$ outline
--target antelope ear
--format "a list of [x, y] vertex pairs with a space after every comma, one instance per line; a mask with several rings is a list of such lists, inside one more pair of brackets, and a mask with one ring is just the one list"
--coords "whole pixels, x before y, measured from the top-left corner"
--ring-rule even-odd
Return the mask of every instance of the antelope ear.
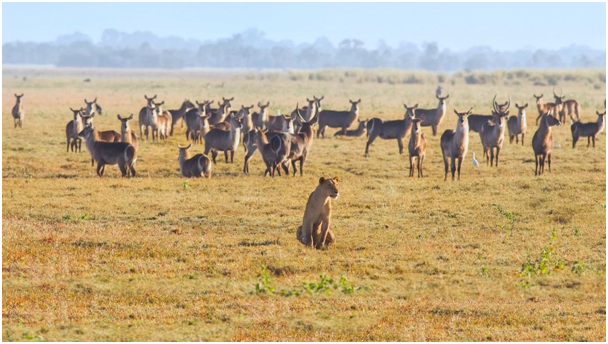
[[121, 119], [121, 118], [120, 114], [117, 114], [117, 117], [120, 121]]
[[340, 178], [336, 176], [336, 177], [333, 178], [334, 182], [336, 183], [340, 182]]
[[360, 99], [356, 102], [357, 104], [361, 102], [361, 99]]
[[325, 177], [321, 177], [319, 180], [319, 184], [321, 185], [322, 184], [326, 181], [326, 178]]
[[267, 108], [269, 105], [269, 100], [266, 105]]
[[524, 106], [524, 108], [527, 108], [528, 107], [528, 103], [527, 102]]
[[406, 103], [403, 104], [405, 109], [407, 109], [408, 108]]
[[457, 109], [454, 109], [454, 113], [457, 115], [459, 115], [459, 113], [455, 110]]
[[130, 114], [129, 119], [130, 120], [132, 120], [134, 116], [132, 115], [134, 114]]
[[413, 108], [416, 109], [418, 108], [418, 104], [415, 104]]

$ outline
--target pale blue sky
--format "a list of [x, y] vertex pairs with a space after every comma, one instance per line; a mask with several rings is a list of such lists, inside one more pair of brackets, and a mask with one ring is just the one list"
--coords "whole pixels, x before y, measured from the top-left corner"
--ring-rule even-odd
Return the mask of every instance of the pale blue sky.
[[436, 41], [440, 47], [458, 51], [474, 46], [488, 46], [500, 50], [510, 50], [524, 47], [541, 48], [558, 48], [577, 43], [604, 50], [606, 46], [606, 3], [384, 3], [380, 4], [366, 3], [2, 3], [2, 35], [3, 43], [20, 40], [41, 42], [54, 40], [57, 36], [79, 31], [98, 41], [104, 29], [111, 28], [127, 32], [150, 31], [160, 36], [174, 35], [202, 40], [224, 38], [251, 28], [256, 28], [266, 33], [266, 37], [273, 40], [290, 39], [297, 43], [310, 42], [321, 36], [326, 36], [335, 44], [345, 38], [360, 38], [368, 48], [375, 47], [378, 40], [383, 39], [393, 47], [403, 40], [417, 44]]

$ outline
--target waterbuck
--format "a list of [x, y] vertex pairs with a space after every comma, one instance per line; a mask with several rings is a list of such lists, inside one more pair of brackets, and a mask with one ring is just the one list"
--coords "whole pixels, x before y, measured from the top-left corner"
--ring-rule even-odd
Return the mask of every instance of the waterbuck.
[[83, 122], [80, 116], [83, 110], [82, 106], [79, 110], [70, 109], [73, 113], [73, 119], [67, 123], [65, 131], [66, 132], [67, 146], [66, 152], [70, 152], [70, 148], [74, 152], [81, 152], [81, 147], [82, 139], [77, 135], [82, 131], [83, 127]]
[[562, 124], [557, 118], [553, 116], [553, 111], [549, 110], [546, 114], [543, 114], [538, 130], [535, 133], [532, 140], [532, 146], [534, 151], [536, 168], [535, 169], [535, 176], [543, 174], [544, 170], [545, 161], [547, 161], [550, 173], [551, 171], [551, 158], [553, 146], [553, 136], [551, 126], [558, 126]]
[[85, 114], [90, 116], [91, 115], [97, 113], [102, 116], [102, 108], [97, 103], [97, 96], [93, 101], [89, 102], [85, 98], [84, 101], [86, 105], [85, 112]]
[[79, 134], [79, 136], [85, 139], [85, 145], [91, 156], [97, 163], [97, 172], [98, 176], [102, 177], [105, 170], [105, 165], [116, 165], [117, 163], [123, 177], [128, 176], [129, 172], [133, 178], [136, 174], [134, 167], [137, 157], [137, 151], [131, 144], [122, 142], [109, 142], [99, 141], [96, 130], [90, 125], [87, 125]]
[[367, 126], [368, 120], [364, 120], [362, 121], [358, 119], [357, 118], [358, 124], [358, 126], [356, 130], [347, 130], [345, 134], [342, 130], [338, 131], [333, 135], [336, 136], [343, 136], [356, 137], [360, 137], [366, 134], [367, 132]]
[[148, 128], [151, 124], [152, 118], [153, 116], [152, 111], [154, 107], [153, 101], [157, 98], [157, 94], [150, 98], [145, 95], [144, 96], [148, 104], [140, 110], [139, 115], [139, 119], [140, 135], [143, 139], [144, 132], [146, 136], [146, 142], [148, 139]]
[[223, 102], [221, 103], [218, 101], [219, 108], [217, 110], [209, 108], [211, 107], [208, 104], [207, 112], [209, 116], [209, 123], [211, 126], [224, 121], [230, 112], [231, 108], [231, 103], [234, 99], [234, 97], [227, 99], [222, 97]]
[[579, 122], [573, 122], [571, 126], [572, 138], [572, 147], [575, 148], [575, 146], [580, 137], [588, 137], [588, 143], [587, 147], [589, 147], [592, 139], [593, 144], [593, 148], [595, 148], [595, 143], [597, 135], [603, 131], [605, 126], [604, 119], [605, 119], [606, 111], [602, 113], [596, 111], [598, 118], [596, 122], [583, 123]]
[[554, 89], [553, 91], [555, 100], [555, 104], [558, 105], [559, 117], [560, 122], [565, 122], [567, 114], [574, 122], [574, 118], [572, 116], [573, 112], [576, 116], [576, 121], [580, 121], [580, 114], [579, 116], [580, 108], [580, 104], [575, 100], [564, 100], [565, 96], [560, 90], [560, 96], [556, 95]]
[[14, 107], [12, 109], [12, 114], [14, 121], [14, 127], [16, 128], [17, 126], [21, 128], [25, 113], [24, 107], [21, 99], [24, 95], [23, 93], [20, 95], [14, 94], [16, 98], [16, 103]]
[[[293, 130], [294, 119], [283, 116], [272, 116], [268, 118], [280, 118], [283, 120], [272, 122], [274, 123], [268, 126], [267, 125], [268, 131], [266, 134], [267, 138], [271, 140], [273, 136], [280, 134], [284, 135], [288, 135], [293, 134], [294, 128]], [[249, 171], [249, 162], [256, 150], [258, 149], [256, 141], [254, 128], [254, 130], [244, 133], [243, 138], [243, 142], [245, 146], [245, 150], [246, 154], [245, 156], [243, 172], [248, 175]], [[259, 129], [262, 127], [256, 127]], [[272, 130], [277, 129], [279, 130]]]
[[198, 108], [195, 108], [188, 111], [184, 117], [187, 126], [186, 135], [186, 140], [191, 140], [195, 143], [197, 142], [201, 143], [204, 137], [210, 129], [210, 126], [208, 122], [208, 117], [206, 112], [207, 106], [211, 101], [205, 101], [202, 103], [197, 102]]
[[212, 164], [210, 160], [206, 155], [202, 154], [197, 154], [191, 158], [189, 151], [193, 144], [189, 144], [187, 147], [183, 147], [177, 144], [179, 151], [178, 161], [179, 161], [181, 175], [184, 177], [199, 177], [203, 176], [206, 178], [211, 178]]
[[[493, 121], [488, 121], [482, 125], [479, 133], [481, 141], [483, 147], [484, 157], [486, 157], [487, 163], [488, 165], [493, 166], [495, 160], [496, 167], [498, 167], [499, 156], [504, 140], [504, 133], [506, 128], [506, 124], [509, 113], [510, 101], [510, 96], [508, 103], [504, 109], [500, 109], [494, 101], [493, 117]], [[494, 153], [494, 148], [496, 148], [496, 156]], [[497, 158], [494, 160], [494, 156]]]
[[420, 122], [424, 119], [418, 118], [413, 118], [412, 121], [412, 126], [409, 145], [408, 146], [410, 166], [410, 170], [409, 177], [414, 177], [414, 159], [418, 158], [417, 159], [417, 163], [418, 179], [423, 177], [423, 164], [427, 142], [426, 136], [421, 132]]
[[121, 124], [121, 142], [129, 143], [129, 144], [133, 145], [136, 150], [138, 150], [138, 138], [135, 132], [130, 129], [129, 122], [134, 118], [133, 113], [127, 118], [123, 118], [117, 113], [117, 117]]
[[536, 103], [538, 111], [538, 116], [536, 119], [536, 125], [538, 125], [540, 119], [546, 114], [550, 111], [554, 112], [552, 113], [557, 113], [557, 108], [558, 106], [554, 103], [543, 103], [542, 98], [543, 98], [543, 94], [542, 93], [539, 97], [534, 94], [533, 95], [536, 100]]
[[266, 124], [266, 128], [271, 131], [285, 131], [286, 127], [288, 132], [294, 133], [296, 124], [296, 117], [290, 117], [283, 115], [279, 112], [277, 116], [268, 116]]
[[[307, 98], [308, 105], [302, 108], [297, 109], [301, 116], [305, 121], [309, 121], [312, 117], [318, 114], [320, 110], [319, 108], [320, 102], [324, 97], [318, 99], [314, 95], [312, 100]], [[302, 126], [302, 123], [296, 113], [296, 109], [291, 113], [291, 117], [295, 119], [294, 124], [294, 128], [295, 132], [299, 132]]]
[[277, 166], [281, 166], [286, 160], [290, 153], [291, 138], [289, 134], [277, 133], [271, 133], [271, 137], [267, 137], [266, 133], [257, 128], [251, 131], [255, 138], [257, 148], [260, 152], [263, 160], [266, 165], [264, 176], [271, 175], [269, 176], [274, 177], [276, 171], [281, 176], [280, 167], [277, 170]]
[[518, 115], [509, 117], [507, 124], [509, 135], [509, 140], [511, 144], [515, 138], [516, 143], [519, 144], [519, 135], [521, 134], [522, 147], [524, 144], [524, 137], [527, 129], [526, 114], [526, 109], [528, 106], [528, 102], [524, 106], [520, 106], [516, 103], [515, 105], [518, 109]]
[[439, 101], [436, 109], [416, 109], [416, 113], [419, 118], [424, 118], [420, 125], [424, 127], [428, 126], [432, 126], [432, 132], [433, 136], [437, 136], [437, 130], [438, 126], [442, 121], [445, 116], [447, 110], [446, 101], [449, 97], [449, 94], [443, 97], [436, 95], [436, 97]]
[[440, 139], [440, 144], [444, 161], [445, 173], [444, 181], [447, 181], [449, 163], [447, 159], [451, 159], [451, 168], [452, 180], [455, 180], [456, 162], [456, 158], [458, 161], [458, 180], [460, 180], [461, 166], [462, 161], [466, 155], [468, 148], [469, 138], [468, 117], [472, 112], [473, 108], [461, 114], [455, 108], [454, 111], [458, 118], [455, 130], [449, 129], [443, 133]]
[[373, 118], [368, 121], [367, 125], [368, 141], [366, 146], [365, 155], [368, 156], [369, 152], [369, 148], [376, 138], [379, 137], [385, 140], [396, 139], [399, 147], [399, 154], [403, 154], [404, 142], [407, 134], [411, 131], [412, 123], [412, 119], [414, 119], [417, 114], [417, 104], [413, 107], [409, 107], [404, 103], [405, 112], [404, 119], [388, 121], [378, 118]]
[[[162, 109], [162, 105], [164, 105], [164, 100], [160, 103], [154, 103], [154, 110], [152, 110], [156, 112], [156, 138], [159, 139], [159, 135], [161, 140], [167, 140], [173, 124], [172, 120], [172, 116], [170, 112]], [[153, 135], [153, 141], [155, 132], [154, 129], [152, 133]]]
[[231, 163], [233, 163], [234, 152], [238, 148], [242, 126], [240, 119], [236, 116], [231, 119], [229, 131], [218, 129], [211, 129], [205, 136], [205, 156], [211, 151], [214, 165], [219, 151], [223, 151], [225, 156], [225, 161], [228, 162], [228, 151], [231, 151]]
[[183, 118], [187, 111], [195, 107], [195, 106], [189, 99], [185, 99], [182, 104], [180, 108], [176, 110], [168, 110], [172, 116], [171, 125], [170, 135], [173, 136], [174, 127], [177, 122], [177, 121], [181, 120], [181, 126], [183, 129], [184, 122]]
[[268, 101], [265, 105], [260, 102], [258, 102], [258, 106], [260, 109], [259, 113], [255, 111], [252, 115], [253, 126], [259, 128], [264, 128], [268, 119], [269, 114], [268, 113], [269, 102]]
[[250, 110], [255, 106], [252, 105], [249, 107], [242, 106], [237, 112], [231, 111], [230, 115], [227, 115], [224, 121], [211, 126], [214, 128], [225, 130], [230, 130], [230, 123], [232, 118], [236, 116], [240, 119], [243, 126], [242, 132], [247, 133], [253, 129], [253, 125], [250, 114]]
[[[468, 118], [469, 130], [479, 133], [481, 129], [482, 125], [489, 121], [492, 121], [494, 117], [493, 115], [487, 115], [471, 114]], [[499, 110], [504, 112], [507, 104], [510, 104], [510, 100], [501, 105], [496, 102], [496, 94], [492, 102], [493, 103], [492, 107], [493, 109], [498, 108]]]
[[[291, 141], [290, 152], [288, 158], [291, 162], [293, 169], [293, 176], [297, 174], [296, 161], [300, 161], [300, 175], [303, 176], [303, 167], [310, 152], [313, 140], [313, 126], [318, 123], [318, 114], [315, 114], [310, 121], [306, 121], [300, 114], [298, 107], [296, 105], [296, 115], [302, 124], [299, 134], [291, 135]], [[289, 173], [288, 167], [286, 163], [282, 163], [282, 167], [287, 175]]]
[[349, 100], [350, 104], [351, 102], [351, 107], [350, 111], [344, 111], [324, 110], [320, 111], [318, 115], [319, 119], [319, 128], [317, 132], [317, 139], [321, 135], [325, 138], [325, 131], [326, 127], [337, 128], [342, 128], [342, 132], [346, 133], [347, 129], [358, 119], [359, 113], [359, 106], [361, 99], [355, 101]]

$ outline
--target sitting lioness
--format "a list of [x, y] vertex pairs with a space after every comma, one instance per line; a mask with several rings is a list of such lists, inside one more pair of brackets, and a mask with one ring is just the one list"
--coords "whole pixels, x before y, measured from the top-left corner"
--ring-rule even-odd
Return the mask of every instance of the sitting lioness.
[[298, 228], [297, 233], [297, 239], [303, 244], [307, 246], [312, 245], [317, 249], [325, 247], [334, 241], [334, 236], [330, 229], [331, 211], [331, 199], [337, 199], [339, 194], [337, 187], [337, 183], [339, 182], [339, 178], [327, 179], [321, 176], [319, 184], [315, 190], [310, 196], [307, 203], [303, 221], [303, 225]]

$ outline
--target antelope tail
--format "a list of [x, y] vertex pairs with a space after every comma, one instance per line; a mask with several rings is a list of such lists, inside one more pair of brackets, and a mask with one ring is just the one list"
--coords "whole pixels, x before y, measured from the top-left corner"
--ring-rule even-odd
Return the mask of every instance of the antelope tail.
[[271, 147], [276, 156], [278, 153], [282, 148], [282, 140], [277, 136], [276, 136], [272, 139], [271, 146]]
[[127, 165], [129, 168], [133, 167], [135, 163], [137, 158], [137, 154], [135, 148], [131, 145], [129, 145], [125, 150], [124, 155], [125, 153], [125, 161]]

